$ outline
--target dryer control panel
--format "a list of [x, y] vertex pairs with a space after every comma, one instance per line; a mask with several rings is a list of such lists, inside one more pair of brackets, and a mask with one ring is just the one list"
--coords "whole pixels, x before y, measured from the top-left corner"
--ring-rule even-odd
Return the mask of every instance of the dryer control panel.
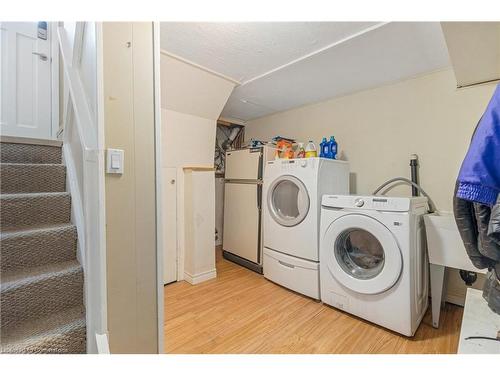
[[291, 171], [297, 169], [314, 169], [317, 162], [316, 158], [305, 158], [301, 159], [280, 159], [268, 161], [268, 167], [275, 168], [279, 168], [283, 171]]

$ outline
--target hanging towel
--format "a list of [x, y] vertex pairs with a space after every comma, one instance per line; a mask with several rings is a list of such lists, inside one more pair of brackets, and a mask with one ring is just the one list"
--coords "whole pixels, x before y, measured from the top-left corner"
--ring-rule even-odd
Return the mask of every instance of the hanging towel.
[[495, 203], [500, 192], [500, 85], [498, 85], [476, 129], [467, 153], [460, 170], [458, 178], [458, 188], [456, 193], [456, 197], [469, 201], [480, 203], [492, 207]]

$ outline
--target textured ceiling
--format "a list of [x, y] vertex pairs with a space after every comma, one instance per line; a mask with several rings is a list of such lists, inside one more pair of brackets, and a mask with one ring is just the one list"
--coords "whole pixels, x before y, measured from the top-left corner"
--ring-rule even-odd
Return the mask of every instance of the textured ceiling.
[[449, 60], [445, 42], [439, 23], [395, 23], [351, 22], [287, 23], [161, 23], [161, 45], [162, 49], [242, 83], [232, 93], [222, 113], [223, 117], [245, 121], [295, 107], [378, 86], [449, 66]]
[[232, 78], [242, 83], [257, 76], [305, 55], [327, 46], [375, 24], [362, 22], [340, 22], [336, 23], [320, 22], [316, 23], [294, 22], [271, 23], [267, 22], [233, 23], [162, 23], [160, 38], [162, 49]]

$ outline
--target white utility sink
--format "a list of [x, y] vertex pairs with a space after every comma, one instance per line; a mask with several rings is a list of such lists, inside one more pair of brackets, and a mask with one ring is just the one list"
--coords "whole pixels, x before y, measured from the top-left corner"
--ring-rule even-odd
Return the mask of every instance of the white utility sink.
[[440, 212], [424, 215], [429, 259], [430, 263], [430, 271], [432, 314], [433, 326], [438, 329], [441, 304], [443, 295], [444, 272], [446, 267], [466, 270], [481, 273], [486, 273], [486, 270], [480, 270], [474, 267], [467, 254], [457, 227], [453, 213], [445, 212]]
[[482, 273], [486, 273], [486, 270], [480, 270], [474, 267], [467, 254], [458, 230], [453, 213], [444, 212], [425, 215], [424, 219], [426, 230], [429, 260], [431, 264], [439, 265], [452, 268], [461, 269]]

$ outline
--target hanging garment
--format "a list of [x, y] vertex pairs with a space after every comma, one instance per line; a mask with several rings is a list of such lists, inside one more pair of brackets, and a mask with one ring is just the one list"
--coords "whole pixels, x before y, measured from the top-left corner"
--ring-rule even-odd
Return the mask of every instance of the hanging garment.
[[[468, 255], [474, 266], [480, 269], [493, 268], [500, 260], [500, 244], [496, 243], [488, 233], [489, 225], [491, 218], [491, 210], [488, 206], [478, 203], [472, 202], [455, 197], [453, 201], [455, 220]], [[458, 190], [458, 183], [456, 190]]]
[[497, 200], [497, 204], [491, 209], [491, 213], [490, 218], [488, 230], [488, 235], [496, 244], [500, 245], [500, 195]]
[[500, 186], [500, 84], [496, 89], [490, 102], [475, 131], [470, 145], [460, 170], [456, 185], [453, 201], [454, 212], [457, 225], [468, 255], [474, 265], [480, 269], [488, 269], [487, 279], [483, 291], [483, 296], [492, 310], [500, 315], [500, 202], [499, 198]]
[[490, 206], [494, 205], [500, 192], [500, 85], [498, 85], [490, 101], [484, 114], [478, 124], [475, 131], [470, 145], [460, 170], [458, 178], [459, 185], [456, 195], [459, 198], [484, 204]]

